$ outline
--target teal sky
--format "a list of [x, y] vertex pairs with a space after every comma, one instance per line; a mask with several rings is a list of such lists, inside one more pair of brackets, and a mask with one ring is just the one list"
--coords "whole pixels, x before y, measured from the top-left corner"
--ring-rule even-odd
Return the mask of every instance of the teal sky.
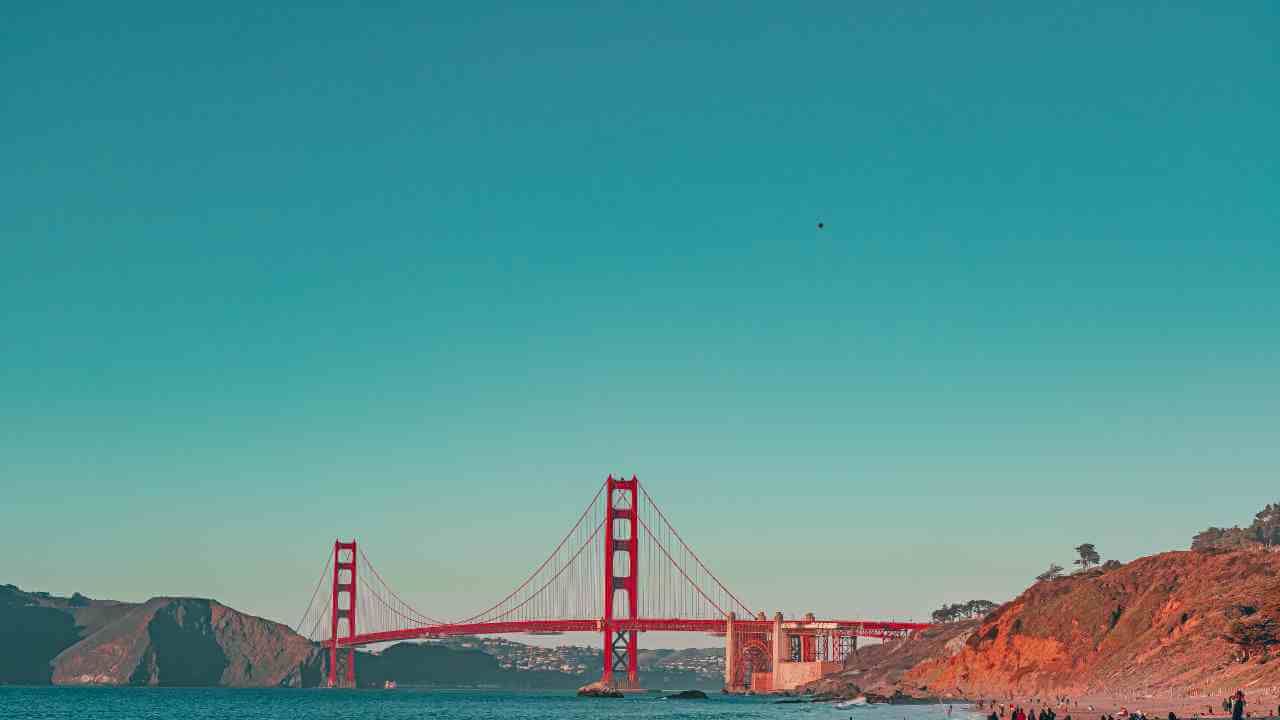
[[415, 4], [411, 9], [225, 2], [213, 7], [142, 3], [26, 4], [0, 23], [0, 539], [8, 553], [0, 583], [132, 600], [159, 594], [202, 595], [291, 623], [302, 610], [333, 537], [355, 535], [404, 596], [449, 617], [496, 599], [548, 552], [607, 473], [636, 473], [696, 549], [753, 606], [845, 616], [922, 617], [944, 600], [1006, 599], [1084, 540], [1118, 560], [1182, 546], [1204, 525], [1241, 523], [1280, 492], [1280, 12], [1274, 2], [1158, 3], [1099, 9], [1092, 3], [765, 3]]

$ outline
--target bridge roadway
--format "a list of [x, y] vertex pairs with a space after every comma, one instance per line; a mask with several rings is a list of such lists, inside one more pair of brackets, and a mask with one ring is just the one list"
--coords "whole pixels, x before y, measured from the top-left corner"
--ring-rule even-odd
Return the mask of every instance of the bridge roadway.
[[[617, 632], [631, 631], [644, 632], [695, 632], [723, 636], [727, 630], [727, 620], [720, 619], [645, 618], [625, 619], [616, 617], [607, 623], [603, 618], [444, 624], [363, 634], [337, 638], [337, 647], [350, 647], [423, 638], [464, 635], [515, 634], [547, 634], [569, 632], [603, 633], [607, 628]], [[789, 630], [823, 630], [842, 631], [872, 638], [887, 638], [926, 628], [928, 624], [897, 622], [843, 620], [805, 620], [783, 620], [783, 628]], [[774, 628], [774, 620], [742, 619], [734, 621], [735, 633], [768, 633]]]

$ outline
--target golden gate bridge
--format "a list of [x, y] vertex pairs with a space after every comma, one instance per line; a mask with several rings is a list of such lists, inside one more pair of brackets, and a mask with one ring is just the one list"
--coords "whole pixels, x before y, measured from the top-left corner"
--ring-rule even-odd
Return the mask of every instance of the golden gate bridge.
[[885, 639], [902, 636], [929, 626], [922, 623], [782, 617], [753, 611], [716, 576], [692, 550], [634, 476], [629, 480], [609, 476], [550, 555], [501, 600], [466, 617], [448, 622], [422, 612], [395, 592], [354, 541], [336, 540], [297, 631], [327, 648], [328, 686], [355, 685], [355, 650], [358, 646], [455, 635], [597, 633], [603, 637], [604, 660], [601, 683], [618, 689], [637, 689], [638, 633], [659, 631], [702, 633], [725, 637], [725, 687], [728, 691], [789, 689], [839, 669], [862, 637]]

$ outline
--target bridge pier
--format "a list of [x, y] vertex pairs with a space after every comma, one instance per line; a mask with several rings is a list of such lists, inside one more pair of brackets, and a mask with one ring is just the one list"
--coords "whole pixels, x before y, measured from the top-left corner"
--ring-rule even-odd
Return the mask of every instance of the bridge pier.
[[726, 621], [725, 646], [725, 673], [724, 688], [728, 691], [733, 690], [736, 684], [738, 672], [738, 651], [735, 639], [735, 613], [731, 611], [728, 615]]
[[783, 616], [780, 611], [775, 613], [773, 620], [771, 639], [772, 650], [771, 665], [772, 672], [776, 676], [782, 664], [786, 659], [785, 651], [788, 640], [783, 631]]
[[[786, 620], [780, 612], [768, 620], [763, 612], [755, 617], [739, 618], [732, 611], [725, 616], [725, 672], [724, 691], [732, 693], [764, 693], [788, 691], [843, 669], [848, 659], [857, 653], [857, 635], [869, 633], [864, 623], [856, 622], [819, 620], [810, 613], [798, 620]], [[922, 627], [915, 624], [901, 624], [903, 631]], [[880, 637], [890, 629], [878, 629]]]

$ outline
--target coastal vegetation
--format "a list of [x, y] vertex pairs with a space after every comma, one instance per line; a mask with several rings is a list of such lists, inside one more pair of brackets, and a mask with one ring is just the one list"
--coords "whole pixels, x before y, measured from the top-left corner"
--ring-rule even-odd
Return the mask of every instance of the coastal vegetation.
[[946, 604], [931, 613], [931, 620], [936, 623], [950, 623], [982, 617], [999, 606], [990, 600], [971, 600], [963, 603]]
[[1252, 546], [1260, 546], [1269, 548], [1280, 547], [1280, 501], [1267, 505], [1256, 514], [1251, 524], [1246, 527], [1235, 526], [1228, 528], [1212, 526], [1198, 533], [1192, 538], [1191, 550], [1202, 551], [1229, 550]]

